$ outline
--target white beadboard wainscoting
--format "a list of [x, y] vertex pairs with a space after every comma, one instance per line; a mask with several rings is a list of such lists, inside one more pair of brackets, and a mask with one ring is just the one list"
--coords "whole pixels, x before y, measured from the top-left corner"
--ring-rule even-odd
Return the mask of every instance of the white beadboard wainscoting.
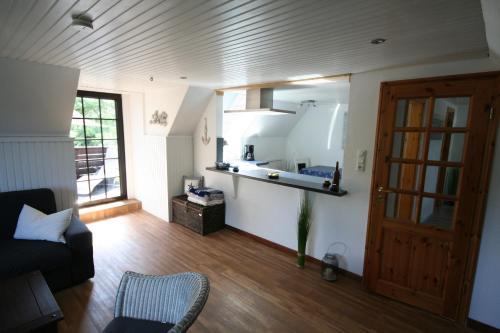
[[51, 188], [55, 194], [57, 209], [60, 210], [74, 207], [76, 196], [76, 178], [75, 169], [73, 139], [64, 137], [0, 137], [0, 192], [42, 188]]

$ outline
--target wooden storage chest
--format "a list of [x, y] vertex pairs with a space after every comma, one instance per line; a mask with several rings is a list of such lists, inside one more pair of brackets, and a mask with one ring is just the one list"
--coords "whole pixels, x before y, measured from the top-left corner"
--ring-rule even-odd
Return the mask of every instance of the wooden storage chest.
[[172, 199], [172, 212], [173, 222], [184, 226], [202, 235], [205, 235], [219, 230], [225, 228], [225, 204], [223, 204], [212, 206], [204, 206], [187, 201], [187, 195], [180, 195], [182, 196], [177, 196]]

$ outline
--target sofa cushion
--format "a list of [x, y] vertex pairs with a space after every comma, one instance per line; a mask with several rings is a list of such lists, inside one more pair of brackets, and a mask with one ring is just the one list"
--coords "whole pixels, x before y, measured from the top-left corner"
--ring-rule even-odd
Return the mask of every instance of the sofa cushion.
[[48, 272], [62, 267], [71, 265], [72, 256], [69, 248], [62, 243], [58, 243], [45, 241], [17, 240], [12, 239], [10, 240], [2, 240], [0, 243], [0, 277], [3, 278], [11, 277], [32, 271], [39, 270], [43, 272]]
[[46, 214], [51, 214], [56, 212], [56, 207], [54, 193], [49, 189], [36, 189], [34, 190], [29, 190], [10, 192], [6, 192], [0, 193], [0, 239], [11, 239], [15, 231], [18, 219], [23, 206], [26, 204]]
[[153, 321], [123, 317], [117, 317], [112, 320], [106, 327], [103, 333], [134, 333], [138, 332], [159, 333], [164, 333], [168, 332], [171, 328], [175, 326], [174, 324], [166, 323], [162, 323]]
[[13, 237], [16, 239], [33, 240], [42, 240], [65, 243], [66, 241], [63, 235], [70, 224], [73, 210], [72, 208], [55, 213], [47, 215], [33, 208], [28, 205], [24, 205], [19, 217], [15, 233]]

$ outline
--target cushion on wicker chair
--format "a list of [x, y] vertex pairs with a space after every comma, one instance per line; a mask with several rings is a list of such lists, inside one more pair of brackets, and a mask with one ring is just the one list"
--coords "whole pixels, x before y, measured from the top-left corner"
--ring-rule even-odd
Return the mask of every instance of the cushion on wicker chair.
[[168, 323], [162, 323], [154, 321], [138, 319], [123, 317], [117, 317], [112, 320], [106, 327], [103, 333], [135, 333], [139, 332], [158, 333], [165, 333], [169, 331], [175, 325]]

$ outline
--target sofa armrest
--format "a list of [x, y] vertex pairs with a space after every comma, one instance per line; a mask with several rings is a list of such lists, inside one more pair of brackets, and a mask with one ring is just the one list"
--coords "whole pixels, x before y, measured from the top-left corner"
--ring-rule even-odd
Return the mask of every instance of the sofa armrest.
[[73, 215], [69, 226], [64, 235], [65, 237], [67, 246], [72, 250], [72, 278], [74, 283], [82, 282], [94, 276], [93, 250], [92, 239], [92, 234], [85, 224], [81, 222], [77, 216]]

